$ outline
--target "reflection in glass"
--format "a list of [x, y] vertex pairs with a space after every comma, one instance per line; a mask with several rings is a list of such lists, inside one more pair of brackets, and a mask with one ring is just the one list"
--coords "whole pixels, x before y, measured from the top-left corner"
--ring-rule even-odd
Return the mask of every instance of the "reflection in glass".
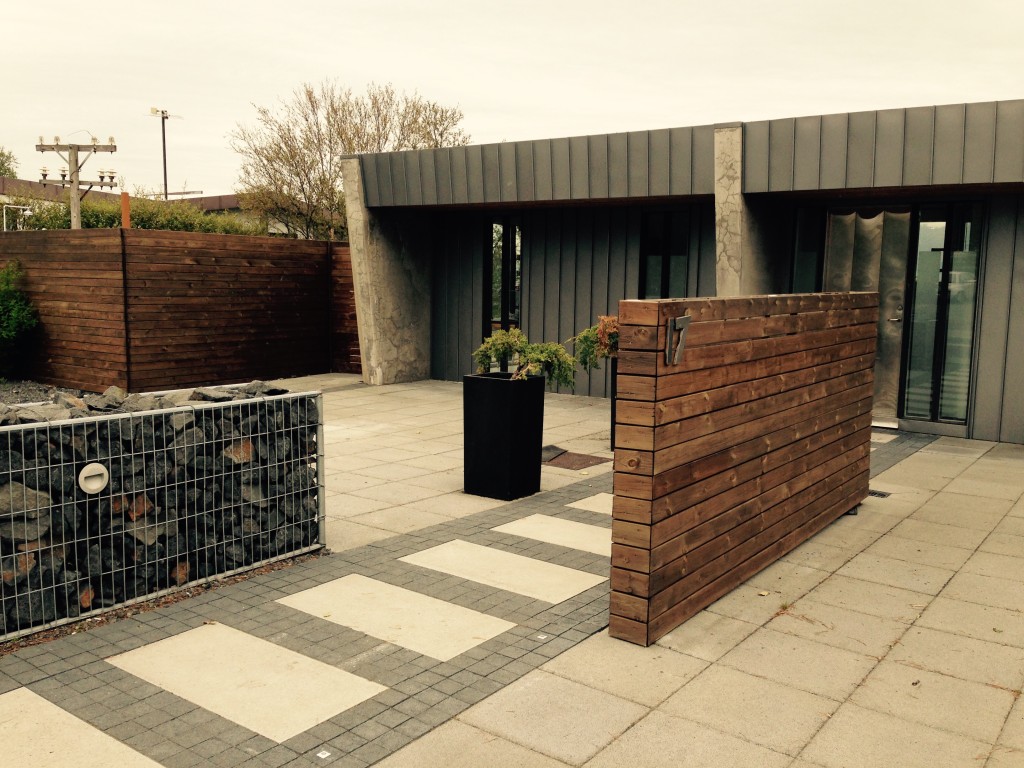
[[932, 407], [935, 343], [939, 304], [939, 293], [946, 225], [944, 221], [922, 221], [919, 226], [917, 263], [914, 278], [914, 304], [910, 318], [909, 347], [904, 399], [904, 416], [911, 418], [930, 419]]

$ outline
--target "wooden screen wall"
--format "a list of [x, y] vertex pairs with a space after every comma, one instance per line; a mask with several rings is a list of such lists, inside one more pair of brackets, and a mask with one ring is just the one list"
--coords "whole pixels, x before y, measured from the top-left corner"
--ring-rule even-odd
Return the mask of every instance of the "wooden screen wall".
[[121, 240], [118, 230], [82, 230], [69, 237], [69, 231], [12, 232], [0, 234], [0, 265], [17, 258], [26, 274], [23, 287], [39, 313], [41, 321], [35, 336], [32, 376], [41, 381], [65, 387], [98, 391], [112, 385], [126, 387], [128, 370], [125, 331], [124, 277]]
[[[621, 302], [614, 487], [610, 631], [613, 636], [647, 646], [860, 503], [868, 492], [871, 411], [878, 312], [878, 294], [856, 292], [732, 298]], [[687, 315], [691, 318], [679, 364], [666, 364], [667, 319]]]
[[25, 288], [40, 312], [41, 324], [31, 375], [47, 383], [95, 391], [114, 385], [136, 392], [335, 371], [358, 372], [359, 360], [349, 248], [325, 242], [148, 230], [112, 230], [7, 233], [0, 237], [0, 264], [17, 257], [26, 272]]

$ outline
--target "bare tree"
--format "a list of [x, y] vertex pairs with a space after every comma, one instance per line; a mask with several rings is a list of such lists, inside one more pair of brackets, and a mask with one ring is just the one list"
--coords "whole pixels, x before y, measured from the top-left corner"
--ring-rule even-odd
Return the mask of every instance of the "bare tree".
[[470, 138], [459, 126], [464, 114], [456, 107], [447, 107], [421, 97], [418, 93], [397, 93], [392, 85], [370, 85], [360, 96], [330, 80], [317, 85], [304, 84], [275, 109], [258, 106], [255, 126], [238, 125], [230, 136], [232, 148], [243, 157], [238, 189], [242, 207], [282, 225], [291, 234], [305, 238], [333, 238], [344, 234], [345, 218], [340, 161], [343, 155], [468, 144]]

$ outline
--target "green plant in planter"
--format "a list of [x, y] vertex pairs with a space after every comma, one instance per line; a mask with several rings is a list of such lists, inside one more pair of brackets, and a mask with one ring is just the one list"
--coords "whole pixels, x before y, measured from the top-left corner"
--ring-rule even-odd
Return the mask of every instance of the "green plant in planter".
[[38, 324], [38, 316], [28, 297], [17, 286], [24, 273], [16, 260], [11, 260], [0, 271], [0, 375], [6, 376], [14, 372], [18, 356], [16, 352], [25, 339], [28, 332]]
[[618, 316], [598, 316], [598, 323], [584, 330], [568, 341], [574, 343], [575, 358], [582, 369], [586, 372], [599, 368], [599, 362], [603, 359], [617, 357], [619, 336]]
[[530, 343], [526, 335], [518, 328], [494, 331], [477, 349], [473, 354], [478, 373], [489, 372], [493, 363], [502, 364], [506, 363], [514, 366], [511, 379], [522, 379], [529, 375], [544, 375], [549, 385], [556, 384], [572, 388], [574, 384], [576, 361], [561, 344], [554, 342]]

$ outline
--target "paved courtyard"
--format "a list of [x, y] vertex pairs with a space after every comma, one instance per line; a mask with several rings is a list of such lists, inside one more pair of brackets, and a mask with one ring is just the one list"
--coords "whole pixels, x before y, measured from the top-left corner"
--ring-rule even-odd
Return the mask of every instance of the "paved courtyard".
[[[1024, 447], [891, 433], [873, 436], [871, 499], [646, 650], [607, 637], [611, 463], [578, 470], [544, 467], [541, 494], [511, 503], [463, 495], [461, 385], [437, 381], [370, 389], [353, 376], [330, 375], [287, 382], [291, 389], [324, 391], [328, 556], [208, 591], [198, 597], [0, 656], [0, 764], [91, 766], [445, 766], [844, 766], [1024, 766]], [[607, 400], [548, 394], [544, 443], [609, 459]]]

